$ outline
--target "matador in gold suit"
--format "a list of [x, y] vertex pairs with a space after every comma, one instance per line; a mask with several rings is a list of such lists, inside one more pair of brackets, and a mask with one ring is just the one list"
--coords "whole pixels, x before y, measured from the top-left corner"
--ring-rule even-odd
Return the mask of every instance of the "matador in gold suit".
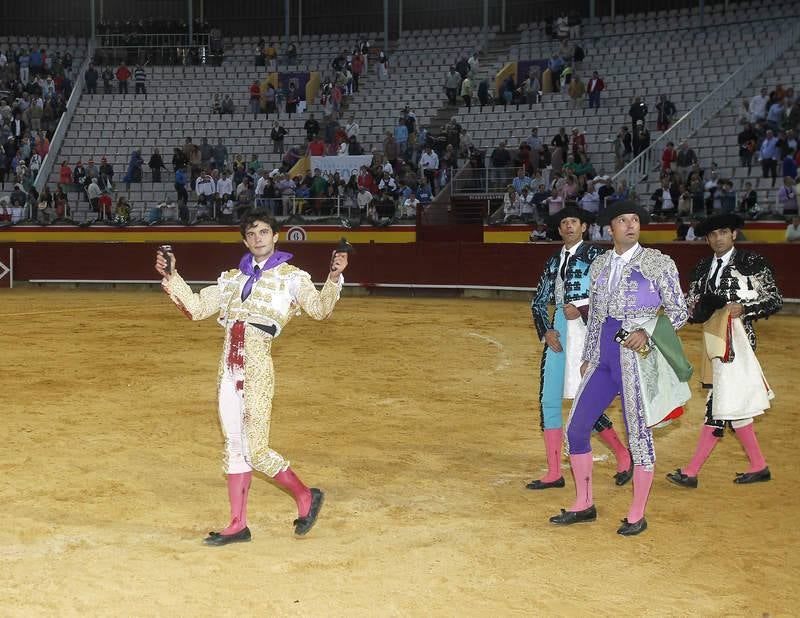
[[[277, 223], [266, 214], [253, 210], [243, 220], [241, 228], [244, 241], [250, 252], [243, 257], [238, 267], [221, 273], [216, 284], [194, 293], [174, 268], [168, 273], [166, 256], [160, 252], [155, 268], [164, 275], [162, 287], [179, 308], [192, 320], [203, 320], [218, 313], [217, 321], [226, 331], [219, 371], [218, 391], [220, 420], [225, 438], [224, 470], [227, 476], [231, 513], [231, 524], [220, 532], [212, 532], [203, 542], [215, 546], [251, 540], [246, 518], [247, 496], [253, 470], [263, 473], [294, 496], [298, 506], [298, 519], [294, 520], [295, 534], [306, 534], [315, 523], [325, 495], [317, 488], [307, 488], [296, 475], [285, 458], [270, 447], [269, 438], [274, 381], [271, 345], [291, 318], [304, 312], [316, 320], [328, 319], [339, 298], [343, 282], [342, 272], [347, 265], [347, 254], [336, 253], [332, 261], [330, 274], [320, 292], [316, 289], [309, 274], [287, 263], [292, 254], [275, 250]], [[174, 264], [174, 255], [167, 255]]]

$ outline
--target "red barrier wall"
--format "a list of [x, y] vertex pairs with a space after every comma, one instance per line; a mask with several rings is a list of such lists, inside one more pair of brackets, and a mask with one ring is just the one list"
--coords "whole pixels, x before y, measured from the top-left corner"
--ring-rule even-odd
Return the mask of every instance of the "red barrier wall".
[[[546, 258], [559, 248], [555, 243], [486, 244], [478, 242], [418, 243], [408, 244], [359, 244], [346, 274], [347, 281], [364, 285], [387, 284], [518, 287], [535, 287]], [[152, 281], [158, 279], [153, 267], [156, 245], [145, 243], [36, 243], [0, 244], [0, 255], [7, 255], [8, 246], [15, 248], [15, 280], [93, 280]], [[204, 243], [173, 243], [180, 273], [188, 280], [214, 280], [222, 270], [236, 266], [245, 248], [234, 244]], [[740, 247], [750, 249], [762, 254], [775, 266], [778, 282], [786, 298], [800, 298], [800, 244], [780, 244], [740, 243]], [[294, 264], [310, 272], [315, 281], [323, 281], [334, 244], [280, 242], [280, 249], [295, 253]], [[666, 243], [651, 245], [675, 258], [685, 286], [687, 275], [695, 263], [710, 251], [705, 243]]]

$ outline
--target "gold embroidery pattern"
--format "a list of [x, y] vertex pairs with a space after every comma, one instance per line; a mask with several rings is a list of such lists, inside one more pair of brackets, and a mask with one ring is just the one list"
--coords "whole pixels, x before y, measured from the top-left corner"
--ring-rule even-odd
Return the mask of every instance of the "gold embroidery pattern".
[[205, 287], [197, 295], [176, 271], [167, 283], [162, 283], [163, 288], [174, 302], [193, 320], [202, 320], [214, 315], [220, 309], [220, 296], [221, 278], [216, 285]]
[[289, 467], [289, 462], [269, 447], [269, 436], [271, 420], [272, 400], [274, 392], [274, 373], [271, 352], [272, 337], [261, 334], [249, 326], [245, 331], [244, 350], [245, 359], [244, 376], [244, 397], [243, 426], [246, 443], [246, 458], [250, 466], [272, 478]]

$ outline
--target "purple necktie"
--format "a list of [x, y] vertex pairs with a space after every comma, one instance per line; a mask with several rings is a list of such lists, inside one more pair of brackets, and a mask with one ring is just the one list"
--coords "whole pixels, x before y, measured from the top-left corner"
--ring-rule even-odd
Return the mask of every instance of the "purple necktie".
[[260, 277], [260, 267], [256, 264], [253, 269], [253, 273], [248, 279], [245, 283], [242, 290], [241, 297], [243, 303], [249, 296], [255, 283]]

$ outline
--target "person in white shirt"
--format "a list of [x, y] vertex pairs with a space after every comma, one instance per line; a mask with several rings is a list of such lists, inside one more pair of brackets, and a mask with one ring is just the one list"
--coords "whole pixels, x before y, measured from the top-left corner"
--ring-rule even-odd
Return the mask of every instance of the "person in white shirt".
[[413, 193], [404, 201], [403, 206], [404, 211], [407, 218], [416, 218], [417, 208], [420, 204], [420, 203], [416, 196]]
[[356, 137], [357, 139], [359, 135], [359, 131], [360, 127], [353, 117], [350, 121], [346, 126], [345, 129], [348, 138]]
[[533, 196], [528, 187], [524, 187], [519, 197], [520, 211], [520, 215], [525, 223], [530, 223], [534, 221], [535, 217], [535, 207], [533, 203]]
[[368, 191], [366, 187], [360, 186], [356, 199], [359, 209], [362, 215], [362, 217], [367, 215], [370, 204], [374, 199], [372, 194]]
[[386, 190], [392, 194], [395, 194], [397, 191], [397, 185], [395, 179], [390, 176], [387, 172], [384, 172], [383, 176], [379, 183], [378, 188], [381, 191]]
[[269, 172], [265, 169], [261, 171], [261, 175], [258, 180], [256, 184], [255, 190], [255, 194], [257, 199], [261, 197], [267, 184], [269, 177]]
[[426, 146], [420, 158], [419, 165], [422, 170], [424, 175], [432, 187], [435, 185], [435, 176], [439, 166], [439, 162], [438, 155], [434, 152], [430, 146]]
[[195, 192], [197, 195], [198, 204], [206, 204], [211, 201], [212, 198], [217, 191], [215, 181], [207, 171], [204, 171], [197, 179], [195, 183]]
[[[228, 214], [233, 211], [233, 187], [232, 180], [229, 176], [227, 170], [223, 170], [221, 178], [216, 183], [216, 200], [221, 212]], [[263, 192], [263, 186], [260, 194], [258, 191], [255, 195], [260, 196]], [[259, 178], [259, 183], [262, 181]]]
[[795, 242], [800, 241], [800, 216], [796, 216], [792, 217], [791, 223], [787, 226], [785, 234], [785, 238], [786, 242]]
[[594, 214], [598, 214], [600, 202], [599, 194], [596, 189], [593, 182], [589, 181], [587, 188], [587, 191], [579, 201], [581, 207], [588, 212]]
[[767, 93], [767, 88], [762, 88], [759, 94], [752, 97], [749, 109], [751, 116], [750, 121], [754, 124], [760, 120], [766, 119], [767, 111], [766, 107], [769, 100]]

